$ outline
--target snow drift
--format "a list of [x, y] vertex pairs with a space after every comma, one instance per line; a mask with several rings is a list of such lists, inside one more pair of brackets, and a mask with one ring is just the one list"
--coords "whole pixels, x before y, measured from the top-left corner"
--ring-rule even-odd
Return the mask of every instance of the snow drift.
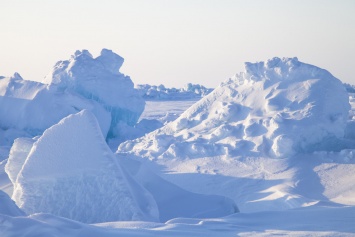
[[123, 220], [139, 220], [154, 221], [158, 220], [159, 214], [156, 204], [151, 194], [133, 180], [129, 174], [116, 162], [114, 155], [107, 145], [99, 127], [97, 120], [91, 112], [85, 110], [81, 112], [67, 117], [45, 131], [41, 137], [31, 145], [32, 141], [25, 139], [18, 139], [12, 148], [6, 170], [14, 186], [13, 198], [18, 206], [28, 214], [44, 212], [87, 223], [105, 222]]
[[131, 126], [135, 125], [144, 108], [144, 101], [135, 89], [131, 79], [118, 71], [123, 62], [123, 58], [109, 50], [103, 49], [99, 57], [93, 58], [87, 50], [77, 51], [68, 61], [60, 61], [55, 65], [53, 70], [45, 79], [46, 84], [25, 80], [17, 73], [10, 77], [0, 77], [0, 130], [4, 135], [0, 134], [0, 142], [4, 144], [11, 144], [15, 138], [23, 136], [32, 137], [42, 134], [44, 130], [57, 123], [63, 118], [71, 114], [74, 114], [84, 109], [90, 110], [98, 120], [104, 136], [108, 135], [110, 137], [119, 135], [116, 127], [120, 124]]
[[309, 152], [317, 150], [339, 150], [339, 140], [343, 137], [350, 106], [347, 92], [341, 82], [328, 72], [315, 66], [299, 62], [297, 58], [274, 58], [266, 62], [250, 63], [245, 63], [245, 72], [240, 73], [222, 84], [211, 93], [192, 106], [173, 122], [155, 131], [133, 141], [127, 141], [119, 146], [118, 152], [127, 152], [152, 159], [170, 157], [201, 157], [221, 155], [225, 154], [234, 156], [245, 155], [259, 155], [275, 157], [289, 157], [296, 153]]

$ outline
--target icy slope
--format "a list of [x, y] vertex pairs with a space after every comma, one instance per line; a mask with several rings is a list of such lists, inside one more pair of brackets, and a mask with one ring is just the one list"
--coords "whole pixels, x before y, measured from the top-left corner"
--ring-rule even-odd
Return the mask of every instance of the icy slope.
[[28, 214], [43, 212], [49, 213], [87, 223], [92, 223], [123, 220], [158, 220], [158, 210], [154, 199], [148, 192], [132, 179], [128, 173], [116, 162], [113, 154], [107, 145], [99, 127], [97, 120], [91, 112], [84, 110], [81, 112], [67, 117], [45, 131], [41, 137], [35, 142], [29, 151], [31, 143], [28, 139], [20, 139], [16, 140], [6, 167], [6, 171], [14, 185], [13, 198], [19, 207]]
[[223, 83], [212, 92], [187, 110], [177, 119], [162, 128], [135, 140], [124, 143], [119, 146], [118, 152], [126, 152], [151, 159], [168, 157], [189, 158], [221, 155], [238, 156], [242, 155], [255, 156], [288, 157], [297, 153], [310, 152], [317, 150], [340, 150], [338, 139], [343, 137], [350, 106], [347, 92], [341, 82], [327, 71], [311, 65], [299, 62], [296, 58], [274, 58], [266, 62], [250, 63], [245, 63], [245, 72], [238, 74], [233, 78]]

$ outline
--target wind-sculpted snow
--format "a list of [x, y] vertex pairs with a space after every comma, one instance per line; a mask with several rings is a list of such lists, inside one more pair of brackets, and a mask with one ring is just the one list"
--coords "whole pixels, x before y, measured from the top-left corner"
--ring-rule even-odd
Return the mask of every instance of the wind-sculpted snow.
[[15, 138], [23, 136], [32, 137], [42, 134], [44, 130], [57, 123], [63, 118], [71, 114], [77, 113], [83, 109], [88, 109], [93, 112], [98, 120], [104, 136], [120, 136], [119, 131], [118, 124], [124, 124], [128, 126], [135, 125], [144, 108], [144, 101], [138, 93], [129, 77], [120, 73], [119, 70], [123, 62], [123, 58], [109, 50], [103, 49], [99, 57], [93, 58], [87, 50], [77, 51], [68, 61], [60, 61], [55, 65], [53, 71], [45, 79], [46, 84], [25, 80], [17, 73], [10, 77], [0, 77], [0, 144], [11, 144]]
[[192, 106], [173, 122], [141, 138], [121, 144], [118, 150], [120, 152], [127, 152], [152, 159], [170, 157], [187, 158], [223, 155], [238, 156], [243, 155], [254, 156], [288, 157], [297, 153], [310, 152], [318, 150], [340, 150], [339, 141], [343, 136], [350, 107], [347, 93], [342, 83], [327, 71], [311, 65], [299, 62], [296, 58], [274, 58], [266, 62], [250, 63], [245, 63], [245, 71], [223, 83], [211, 93]]
[[156, 221], [159, 217], [157, 206], [151, 194], [138, 184], [115, 160], [114, 155], [107, 145], [99, 127], [97, 120], [91, 112], [85, 110], [77, 114], [68, 116], [55, 125], [46, 130], [38, 140], [34, 142], [30, 150], [28, 148], [33, 141], [26, 139], [18, 139], [13, 146], [9, 160], [6, 166], [6, 170], [14, 186], [13, 198], [18, 206], [28, 214], [43, 212], [60, 216], [87, 223], [93, 223], [123, 220], [137, 220]]

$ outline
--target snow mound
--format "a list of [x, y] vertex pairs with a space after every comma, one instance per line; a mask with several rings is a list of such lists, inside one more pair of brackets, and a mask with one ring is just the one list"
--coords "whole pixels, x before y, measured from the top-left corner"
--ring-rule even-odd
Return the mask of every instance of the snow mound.
[[343, 138], [348, 114], [350, 108], [348, 95], [342, 83], [328, 72], [315, 66], [299, 62], [297, 58], [274, 58], [265, 62], [251, 63], [245, 63], [245, 72], [240, 73], [223, 83], [211, 93], [192, 106], [173, 122], [141, 138], [123, 143], [118, 147], [118, 152], [127, 152], [152, 159], [171, 157], [189, 158], [222, 155], [238, 156], [243, 155], [262, 155], [274, 157], [288, 157], [297, 153], [310, 152], [320, 150], [339, 150], [339, 139]]
[[140, 93], [145, 100], [150, 101], [158, 101], [160, 100], [165, 101], [188, 100], [204, 97], [212, 91], [212, 89], [204, 87], [203, 85], [189, 83], [182, 88], [176, 89], [178, 88], [167, 88], [163, 85], [156, 86], [152, 85], [145, 84], [141, 85], [136, 85], [136, 88]]
[[130, 78], [119, 72], [119, 70], [123, 63], [124, 59], [110, 50], [103, 49], [98, 57], [94, 58], [87, 50], [77, 51], [69, 60], [57, 62], [50, 74], [45, 77], [44, 83], [57, 87], [61, 90], [73, 91], [88, 99], [97, 101], [107, 110], [111, 113], [111, 127], [110, 131], [111, 135], [115, 135], [115, 127], [119, 121], [123, 121], [132, 127], [137, 122], [144, 109], [144, 100], [140, 97], [138, 92], [134, 87], [134, 85]]
[[28, 147], [31, 145], [31, 141], [22, 139], [16, 140], [9, 159], [5, 169], [14, 185], [14, 192], [12, 197], [20, 208], [28, 214], [43, 212], [60, 216], [87, 223], [92, 223], [125, 220], [141, 220], [154, 221], [158, 220], [158, 209], [152, 196], [136, 182], [132, 178], [115, 160], [114, 155], [107, 145], [94, 115], [86, 109], [78, 113], [67, 117], [45, 131], [41, 137], [35, 142], [29, 151]]

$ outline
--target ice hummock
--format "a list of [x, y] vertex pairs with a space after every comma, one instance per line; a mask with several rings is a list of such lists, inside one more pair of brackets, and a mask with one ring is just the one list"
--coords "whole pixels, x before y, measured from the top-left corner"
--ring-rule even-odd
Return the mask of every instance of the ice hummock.
[[129, 76], [122, 74], [119, 70], [123, 63], [124, 59], [110, 50], [104, 48], [98, 57], [94, 58], [87, 50], [77, 51], [69, 60], [63, 61], [59, 61], [54, 67], [51, 73], [44, 78], [44, 83], [57, 87], [61, 90], [65, 90], [77, 93], [88, 99], [96, 101], [101, 104], [105, 109], [111, 113], [111, 120], [110, 135], [114, 135], [120, 131], [116, 131], [116, 126], [119, 121], [123, 121], [131, 126], [135, 125], [144, 109], [144, 100], [140, 96]]
[[98, 120], [104, 136], [113, 137], [121, 135], [119, 129], [121, 125], [134, 126], [143, 111], [145, 103], [135, 88], [131, 79], [118, 71], [123, 63], [123, 58], [109, 50], [103, 49], [99, 57], [94, 58], [87, 50], [77, 51], [69, 60], [57, 62], [51, 73], [45, 77], [44, 83], [25, 80], [17, 73], [10, 77], [0, 77], [0, 144], [11, 145], [15, 138], [23, 136], [31, 137], [41, 135], [44, 130], [57, 123], [63, 118], [71, 114], [87, 109], [94, 113]]
[[310, 152], [318, 150], [341, 150], [340, 141], [343, 137], [350, 106], [347, 92], [341, 82], [327, 71], [318, 67], [300, 62], [297, 58], [274, 58], [265, 62], [251, 63], [245, 63], [245, 72], [240, 73], [223, 83], [211, 93], [192, 106], [173, 122], [168, 124], [162, 128], [133, 141], [127, 141], [119, 146], [119, 152], [128, 152], [151, 159], [169, 157], [189, 158], [222, 155], [238, 156], [243, 155], [259, 155], [275, 157], [288, 157], [298, 153]]
[[55, 125], [46, 130], [40, 138], [34, 142], [30, 150], [26, 147], [31, 146], [31, 141], [24, 139], [16, 140], [6, 167], [6, 171], [14, 185], [13, 199], [19, 207], [28, 214], [43, 212], [60, 216], [87, 223], [93, 223], [126, 220], [134, 220], [157, 221], [159, 217], [157, 206], [151, 194], [138, 184], [115, 160], [114, 155], [107, 145], [94, 115], [86, 109], [76, 114], [68, 116]]
[[163, 85], [156, 86], [152, 85], [144, 84], [139, 84], [135, 86], [144, 99], [148, 101], [173, 101], [192, 100], [201, 98], [205, 96], [210, 93], [214, 89], [204, 87], [203, 85], [188, 83], [182, 88], [167, 88]]

